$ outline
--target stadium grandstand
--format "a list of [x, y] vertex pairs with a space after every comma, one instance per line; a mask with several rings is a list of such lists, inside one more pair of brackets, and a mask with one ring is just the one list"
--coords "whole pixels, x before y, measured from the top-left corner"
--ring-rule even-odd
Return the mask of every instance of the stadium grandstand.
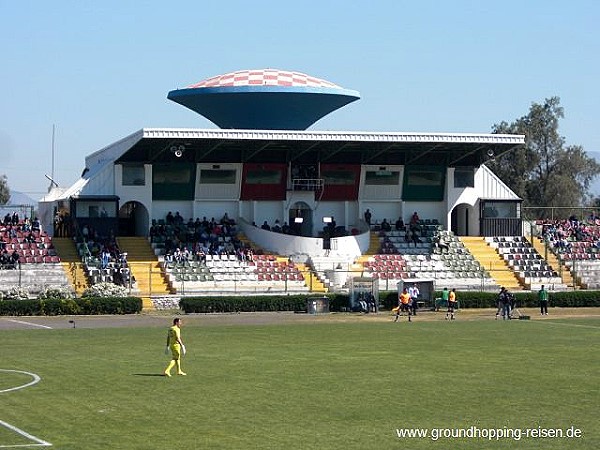
[[[399, 282], [432, 281], [436, 289], [498, 290], [501, 285], [513, 290], [537, 289], [542, 283], [555, 290], [596, 285], [600, 280], [587, 277], [571, 273], [574, 259], [593, 263], [599, 253], [591, 223], [584, 236], [574, 232], [564, 239], [573, 242], [566, 250], [558, 245], [549, 223], [525, 227], [521, 212], [521, 199], [488, 168], [485, 162], [521, 148], [525, 136], [498, 134], [332, 131], [306, 130], [325, 115], [360, 98], [359, 93], [302, 73], [267, 69], [226, 73], [168, 93], [168, 98], [199, 113], [218, 125], [220, 129], [143, 128], [87, 156], [81, 177], [69, 188], [54, 188], [39, 202], [39, 218], [45, 234], [35, 235], [37, 246], [53, 240], [48, 255], [31, 254], [34, 263], [61, 263], [71, 285], [77, 292], [98, 281], [113, 281], [146, 298], [146, 308], [166, 300], [192, 294], [347, 291], [355, 281], [371, 283], [373, 291], [396, 290]], [[9, 253], [22, 248], [18, 235], [10, 244]]]

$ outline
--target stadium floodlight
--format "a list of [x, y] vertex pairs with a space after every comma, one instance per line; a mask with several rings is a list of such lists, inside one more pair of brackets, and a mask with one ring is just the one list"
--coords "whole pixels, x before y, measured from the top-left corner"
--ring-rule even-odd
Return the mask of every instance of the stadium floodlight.
[[332, 217], [328, 216], [324, 216], [326, 217], [323, 217], [323, 223], [331, 223], [332, 221]]
[[178, 158], [181, 158], [183, 155], [185, 150], [185, 146], [183, 145], [175, 146], [175, 145], [170, 148], [170, 149], [173, 154]]

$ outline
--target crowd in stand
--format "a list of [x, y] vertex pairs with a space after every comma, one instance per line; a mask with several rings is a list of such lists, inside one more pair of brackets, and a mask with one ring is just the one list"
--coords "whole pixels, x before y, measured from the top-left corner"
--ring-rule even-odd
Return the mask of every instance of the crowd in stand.
[[545, 241], [557, 249], [567, 251], [571, 249], [573, 242], [590, 242], [600, 249], [600, 230], [596, 223], [597, 218], [593, 215], [586, 221], [580, 221], [576, 216], [572, 216], [567, 220], [560, 220], [546, 221], [542, 222], [542, 235]]
[[[294, 224], [290, 226], [287, 222], [283, 222], [283, 225], [277, 218], [272, 226], [265, 220], [260, 228], [267, 231], [291, 235], [301, 235], [301, 228], [300, 224]], [[321, 234], [321, 238], [330, 238], [346, 236], [348, 235], [348, 233], [344, 226], [338, 226], [334, 217], [330, 217], [330, 221], [326, 223]], [[252, 226], [258, 226], [253, 221]], [[353, 232], [357, 232], [357, 230], [353, 230]]]
[[92, 283], [100, 281], [101, 277], [100, 273], [96, 274], [96, 269], [103, 272], [109, 280], [117, 284], [125, 286], [129, 284], [131, 276], [127, 260], [127, 253], [120, 251], [114, 235], [111, 230], [108, 236], [102, 235], [91, 225], [84, 224], [81, 228], [76, 240], [80, 250], [80, 254], [84, 260]]
[[[384, 218], [381, 222], [375, 221], [375, 223], [371, 223], [372, 214], [368, 208], [364, 214], [365, 220], [373, 231], [379, 231], [381, 236], [385, 237], [387, 232], [396, 231], [404, 232], [404, 239], [406, 243], [415, 245], [415, 247], [422, 242], [423, 231], [422, 222], [416, 210], [411, 217], [408, 223], [405, 223], [401, 216], [396, 220], [393, 226], [391, 222]], [[438, 241], [437, 243], [440, 247], [445, 245], [447, 250], [447, 245]]]
[[28, 217], [20, 218], [16, 211], [11, 214], [8, 212], [0, 222], [0, 269], [17, 269], [20, 265], [23, 245], [28, 248], [33, 244], [36, 248], [38, 244], [46, 246], [40, 241], [42, 232], [40, 222], [36, 216], [32, 221]]
[[158, 221], [154, 220], [149, 232], [152, 242], [164, 244], [166, 262], [184, 263], [192, 260], [204, 263], [207, 255], [235, 255], [238, 260], [243, 261], [252, 258], [253, 250], [240, 241], [237, 237], [237, 229], [235, 221], [226, 214], [218, 221], [211, 217], [209, 221], [206, 217], [186, 220], [177, 212], [173, 215], [170, 211], [166, 216], [164, 221]]

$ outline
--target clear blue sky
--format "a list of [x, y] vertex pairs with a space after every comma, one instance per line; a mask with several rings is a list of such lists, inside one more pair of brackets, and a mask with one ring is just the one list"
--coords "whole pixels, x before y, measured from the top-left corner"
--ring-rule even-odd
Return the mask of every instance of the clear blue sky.
[[0, 103], [0, 174], [7, 174], [10, 188], [39, 198], [49, 185], [43, 174], [50, 174], [52, 125], [56, 125], [55, 179], [64, 187], [74, 183], [83, 169], [85, 156], [144, 127], [179, 127], [216, 128], [211, 122], [165, 98], [168, 92], [216, 75], [242, 69], [276, 68], [306, 73], [361, 92], [362, 99], [319, 121], [311, 129], [370, 131], [490, 132], [492, 124], [526, 115], [531, 104], [557, 94], [567, 115], [560, 125], [568, 144], [580, 144], [589, 152], [600, 152], [600, 4], [597, 0], [409, 1], [227, 1], [54, 1], [0, 0], [0, 83], [3, 93]]

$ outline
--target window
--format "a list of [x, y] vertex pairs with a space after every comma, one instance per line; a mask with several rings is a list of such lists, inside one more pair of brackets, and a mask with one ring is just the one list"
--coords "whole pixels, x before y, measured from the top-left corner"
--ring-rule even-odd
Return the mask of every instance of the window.
[[199, 184], [235, 184], [236, 180], [236, 170], [220, 170], [202, 169], [200, 172], [200, 177]]
[[409, 186], [434, 186], [438, 187], [442, 185], [443, 179], [443, 173], [438, 171], [417, 170], [410, 172], [407, 178], [407, 182]]
[[161, 163], [153, 164], [153, 183], [152, 190], [153, 200], [191, 200], [194, 198], [195, 184], [195, 164], [174, 162], [169, 164]]
[[323, 178], [326, 185], [355, 185], [355, 178], [356, 174], [352, 171], [348, 170], [321, 170], [321, 177]]
[[143, 165], [122, 165], [122, 186], [145, 186], [145, 170]]
[[483, 214], [484, 218], [518, 218], [520, 215], [520, 205], [518, 202], [496, 201], [485, 201], [484, 206]]
[[405, 166], [402, 198], [405, 201], [441, 201], [444, 199], [445, 183], [445, 178], [446, 168], [443, 166], [435, 166]]
[[475, 187], [474, 180], [474, 168], [466, 168], [462, 167], [460, 168], [456, 168], [454, 174], [454, 187], [456, 188]]
[[278, 169], [249, 169], [246, 174], [246, 184], [280, 184], [282, 177], [282, 170]]
[[399, 185], [399, 172], [395, 171], [379, 170], [377, 171], [367, 171], [365, 175], [365, 185]]

